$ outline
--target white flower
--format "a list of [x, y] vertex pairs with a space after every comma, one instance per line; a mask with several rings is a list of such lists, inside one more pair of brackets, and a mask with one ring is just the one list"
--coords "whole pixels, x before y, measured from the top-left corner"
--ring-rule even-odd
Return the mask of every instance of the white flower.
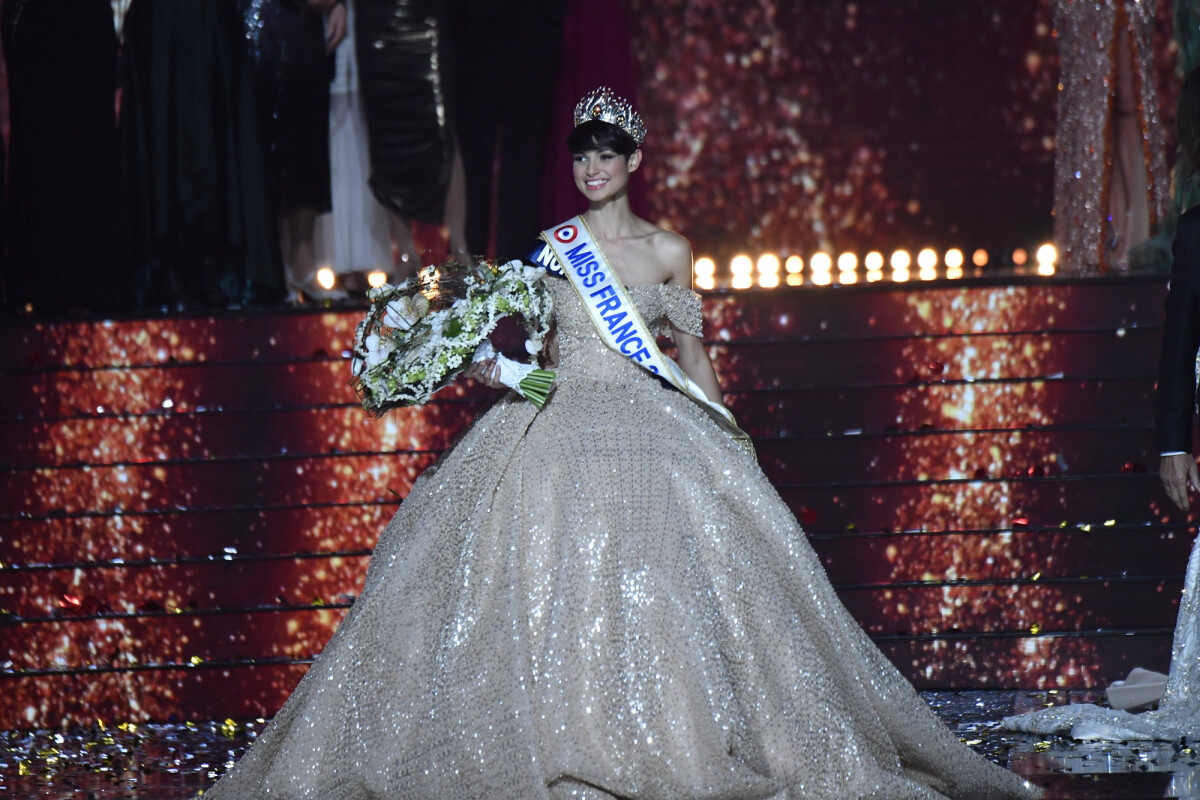
[[407, 298], [402, 298], [388, 303], [382, 319], [384, 324], [397, 330], [408, 330], [419, 317], [415, 312], [411, 301]]
[[367, 367], [373, 367], [377, 366], [385, 361], [393, 350], [393, 345], [376, 334], [372, 334], [367, 337], [366, 342], [367, 350], [366, 361]]
[[525, 343], [525, 348], [527, 352], [533, 355], [537, 355], [542, 350], [542, 342], [539, 340], [531, 339], [527, 339]]
[[363, 359], [357, 357], [353, 357], [351, 361], [352, 373], [355, 376], [361, 376], [365, 365], [365, 363]]

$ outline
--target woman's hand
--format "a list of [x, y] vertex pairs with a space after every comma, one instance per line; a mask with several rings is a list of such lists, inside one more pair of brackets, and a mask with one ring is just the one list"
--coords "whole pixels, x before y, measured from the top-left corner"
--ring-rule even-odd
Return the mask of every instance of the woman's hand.
[[495, 389], [506, 388], [499, 380], [500, 368], [495, 359], [490, 358], [474, 362], [461, 374], [465, 377], [471, 378], [485, 385]]
[[347, 35], [347, 11], [344, 3], [338, 2], [329, 10], [326, 20], [326, 35], [327, 43], [326, 50], [327, 54], [333, 53]]

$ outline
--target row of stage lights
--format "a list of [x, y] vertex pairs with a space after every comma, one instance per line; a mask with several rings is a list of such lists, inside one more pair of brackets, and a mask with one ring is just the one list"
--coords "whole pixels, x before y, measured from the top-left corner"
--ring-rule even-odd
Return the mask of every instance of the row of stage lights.
[[[834, 274], [835, 261], [829, 253], [817, 252], [808, 259], [807, 265], [800, 255], [789, 255], [781, 262], [780, 257], [770, 253], [759, 256], [756, 263], [746, 254], [737, 255], [730, 262], [730, 287], [744, 290], [755, 285], [765, 288], [774, 288], [783, 283], [789, 286], [844, 284], [860, 283], [858, 255], [851, 252], [840, 253], [836, 260], [836, 278]], [[944, 266], [943, 278], [954, 280], [964, 276], [965, 254], [955, 247], [940, 255], [929, 247], [918, 252], [916, 256], [917, 278], [924, 281], [937, 280], [939, 263]], [[908, 251], [900, 249], [893, 252], [887, 262], [891, 266], [890, 281], [906, 282], [912, 279], [913, 258]], [[711, 257], [701, 257], [694, 262], [695, 287], [702, 289], [713, 289], [717, 286], [716, 263]], [[862, 260], [865, 282], [884, 281], [885, 258], [881, 252], [871, 251]], [[1057, 251], [1052, 244], [1044, 244], [1035, 253], [1037, 275], [1054, 276]], [[972, 252], [971, 263], [977, 268], [987, 267], [990, 255], [983, 248]], [[1012, 264], [1023, 269], [1029, 261], [1029, 253], [1022, 248], [1012, 252]]]
[[[834, 260], [830, 254], [818, 251], [809, 258], [807, 265], [800, 255], [789, 255], [781, 262], [779, 256], [769, 253], [760, 255], [756, 263], [746, 254], [737, 255], [730, 262], [730, 286], [738, 290], [756, 286], [773, 289], [783, 283], [789, 286], [844, 284], [859, 283], [859, 257], [853, 252], [843, 252], [836, 259], [837, 274], [834, 278]], [[941, 257], [933, 248], [919, 250], [916, 257], [917, 278], [924, 281], [937, 280], [939, 263], [944, 266], [944, 278], [952, 280], [963, 278], [965, 259], [964, 253], [956, 248], [949, 249]], [[908, 251], [900, 249], [893, 252], [888, 262], [891, 268], [890, 281], [906, 282], [912, 279], [913, 258]], [[711, 290], [717, 286], [716, 263], [712, 258], [702, 257], [694, 261], [694, 284], [701, 289]], [[1035, 253], [1037, 275], [1054, 276], [1057, 252], [1052, 244], [1043, 244]], [[881, 252], [871, 251], [862, 259], [867, 283], [883, 281], [885, 259]], [[330, 268], [322, 268], [317, 275], [318, 284], [328, 290], [334, 288], [336, 277]], [[971, 262], [977, 269], [989, 265], [989, 254], [984, 249], [976, 249], [971, 256]], [[1030, 259], [1027, 251], [1020, 248], [1012, 252], [1011, 261], [1015, 267], [1024, 268]], [[386, 282], [386, 274], [378, 271], [368, 274], [368, 283], [376, 288]]]

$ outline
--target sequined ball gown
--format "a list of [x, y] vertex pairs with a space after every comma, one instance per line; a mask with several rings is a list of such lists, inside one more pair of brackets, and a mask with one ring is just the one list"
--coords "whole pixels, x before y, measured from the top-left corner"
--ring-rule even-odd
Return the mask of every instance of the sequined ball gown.
[[[557, 388], [542, 411], [511, 394], [482, 416], [454, 448], [420, 478], [378, 542], [360, 598], [269, 728], [204, 799], [299, 798], [326, 800], [607, 798], [773, 800], [1036, 797], [1037, 790], [971, 751], [943, 726], [840, 604], [803, 532], [753, 459], [692, 402], [603, 345], [569, 283], [547, 277], [555, 301], [560, 349]], [[700, 335], [700, 299], [680, 286], [642, 285], [629, 290], [647, 323]]]

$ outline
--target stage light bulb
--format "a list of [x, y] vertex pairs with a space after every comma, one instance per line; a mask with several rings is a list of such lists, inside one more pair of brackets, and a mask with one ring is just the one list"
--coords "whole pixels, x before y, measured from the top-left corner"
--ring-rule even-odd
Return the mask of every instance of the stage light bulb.
[[787, 285], [792, 286], [802, 286], [804, 282], [804, 279], [802, 274], [798, 272], [794, 273], [789, 273], [786, 278]]
[[715, 263], [712, 258], [703, 257], [696, 260], [694, 264], [694, 273], [697, 278], [706, 277], [710, 277], [715, 275]]
[[883, 273], [881, 269], [873, 269], [867, 271], [866, 278], [867, 282], [877, 282], [883, 280]]
[[731, 284], [734, 289], [744, 289], [749, 288], [752, 284], [752, 280], [749, 274], [735, 274], [732, 279]]
[[786, 271], [789, 275], [793, 275], [801, 273], [803, 266], [803, 259], [797, 255], [790, 255], [785, 261], [784, 266]]
[[1053, 276], [1055, 273], [1055, 265], [1051, 262], [1046, 262], [1038, 264], [1037, 269], [1038, 274], [1042, 276]]
[[779, 284], [779, 277], [777, 273], [764, 273], [759, 275], [758, 282], [760, 287], [767, 288], [776, 288]]
[[[735, 278], [742, 277], [749, 279], [753, 266], [752, 262], [749, 256], [744, 254], [739, 254], [732, 259], [731, 264], [731, 271]], [[736, 287], [740, 289], [746, 287]]]
[[867, 254], [864, 259], [864, 264], [868, 270], [880, 270], [884, 265], [884, 257], [880, 252], [872, 251]]
[[962, 251], [956, 248], [952, 248], [946, 252], [944, 262], [947, 267], [953, 269], [957, 269], [962, 267], [964, 263], [964, 256]]
[[369, 286], [376, 288], [383, 286], [387, 281], [387, 274], [382, 271], [373, 271], [368, 274], [367, 279]]
[[1022, 248], [1017, 248], [1012, 255], [1012, 263], [1017, 266], [1022, 266], [1026, 264], [1028, 259], [1027, 251]]
[[946, 278], [953, 280], [961, 279], [963, 276], [963, 269], [959, 266], [957, 267], [948, 267], [946, 273]]
[[838, 284], [853, 284], [857, 283], [858, 277], [856, 272], [852, 270], [839, 271], [838, 280]]
[[989, 261], [988, 253], [983, 249], [977, 249], [972, 255], [972, 263], [977, 267], [983, 267], [987, 265]]
[[931, 267], [921, 267], [918, 274], [920, 279], [924, 281], [929, 281], [937, 279], [937, 272], [935, 268]]
[[815, 273], [819, 272], [823, 272], [827, 273], [831, 271], [832, 267], [832, 259], [829, 254], [822, 252], [816, 252], [810, 260], [810, 265], [811, 271]]
[[918, 254], [917, 259], [917, 263], [920, 268], [924, 270], [932, 269], [936, 267], [938, 262], [937, 252], [929, 248], [924, 248]]
[[696, 277], [695, 281], [695, 285], [701, 289], [710, 290], [715, 289], [715, 278], [711, 275], [701, 275]]
[[334, 287], [336, 278], [335, 274], [331, 268], [327, 267], [323, 267], [316, 272], [316, 280], [319, 286], [326, 290], [330, 290]]
[[839, 255], [837, 262], [839, 271], [844, 272], [852, 272], [858, 267], [858, 259], [855, 253], [846, 252]]
[[1044, 264], [1054, 264], [1057, 260], [1057, 251], [1054, 245], [1047, 243], [1038, 248], [1036, 255], [1036, 259], [1039, 265]]
[[832, 281], [831, 273], [828, 271], [814, 271], [811, 276], [811, 280], [813, 284], [823, 286], [830, 285]]
[[757, 262], [757, 270], [760, 275], [778, 275], [780, 268], [780, 262], [778, 256], [768, 253], [760, 256]]
[[891, 278], [893, 282], [907, 282], [911, 276], [907, 268], [893, 270]]
[[890, 263], [894, 270], [907, 270], [911, 264], [911, 256], [906, 250], [897, 250], [892, 255]]

